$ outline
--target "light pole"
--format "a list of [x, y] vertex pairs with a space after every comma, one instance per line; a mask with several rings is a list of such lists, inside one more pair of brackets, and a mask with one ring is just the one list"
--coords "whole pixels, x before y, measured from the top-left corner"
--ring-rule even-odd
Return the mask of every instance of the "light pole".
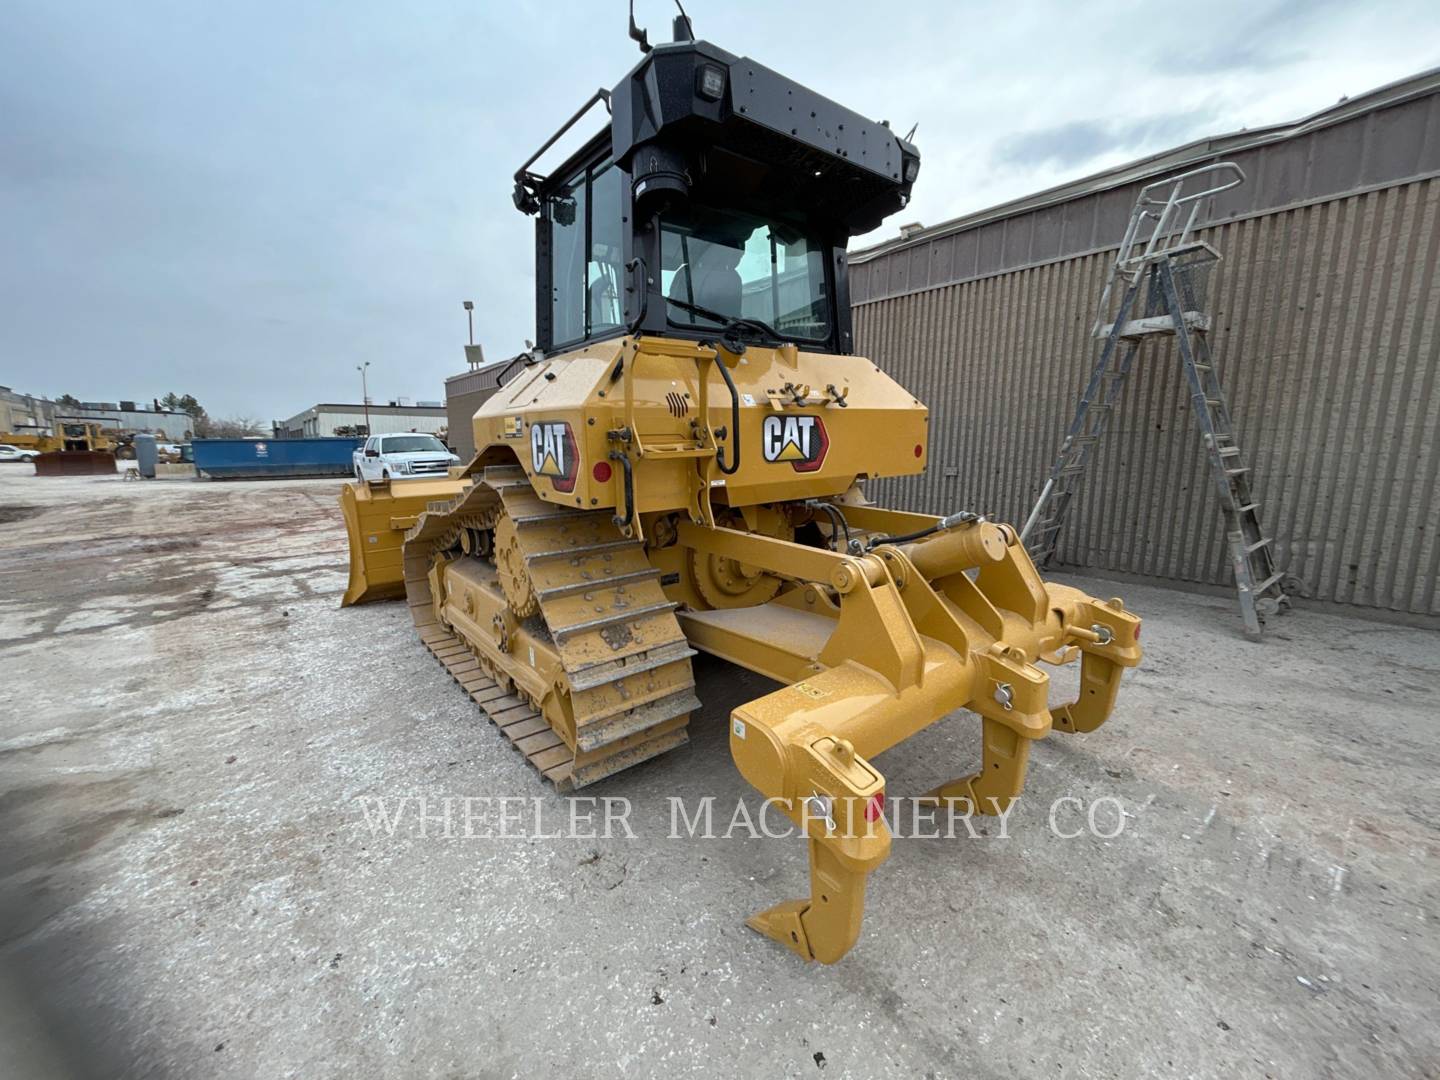
[[362, 401], [364, 408], [366, 432], [367, 437], [372, 434], [370, 421], [368, 391], [367, 370], [371, 363], [367, 361], [362, 364], [356, 366], [356, 370], [360, 372], [362, 376]]
[[473, 302], [469, 300], [462, 301], [463, 307], [467, 314], [467, 320], [469, 332], [469, 344], [474, 346], [473, 325]]

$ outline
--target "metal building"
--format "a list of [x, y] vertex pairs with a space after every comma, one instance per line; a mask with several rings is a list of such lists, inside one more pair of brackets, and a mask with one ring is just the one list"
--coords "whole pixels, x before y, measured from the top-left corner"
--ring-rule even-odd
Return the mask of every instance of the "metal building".
[[107, 429], [124, 432], [147, 432], [156, 434], [173, 442], [187, 442], [193, 437], [194, 418], [182, 411], [161, 409], [156, 402], [154, 408], [130, 401], [121, 401], [116, 403], [86, 402], [79, 408], [56, 406], [57, 415], [101, 421]]
[[55, 404], [50, 399], [17, 392], [6, 386], [0, 386], [0, 432], [31, 433], [49, 433], [54, 429]]
[[451, 449], [464, 460], [468, 461], [475, 453], [472, 419], [475, 413], [498, 389], [498, 378], [510, 364], [510, 359], [481, 366], [477, 365], [462, 373], [445, 379], [449, 442]]
[[365, 427], [368, 419], [371, 434], [414, 431], [434, 434], [442, 432], [446, 425], [446, 409], [439, 402], [425, 405], [370, 404], [368, 408], [362, 403], [347, 404], [321, 403], [283, 421], [272, 424], [274, 438], [309, 438], [334, 436], [338, 433], [350, 434]]
[[[1440, 73], [1439, 68], [1349, 100], [1295, 123], [1203, 140], [1045, 192], [905, 236], [849, 255], [857, 351], [872, 358], [930, 405], [934, 421], [926, 476], [872, 480], [869, 492], [880, 501], [932, 513], [977, 508], [1019, 524], [1030, 510], [1066, 428], [1098, 346], [1089, 336], [1097, 302], [1140, 185], [1209, 161], [1234, 160], [1250, 181], [1201, 209], [1201, 235], [1225, 256], [1210, 284], [1211, 341], [1280, 562], [1300, 582], [1300, 597], [1391, 612], [1431, 625], [1440, 617], [1440, 384]], [[1226, 586], [1230, 580], [1219, 515], [1171, 340], [1146, 345], [1061, 538], [1058, 561], [1121, 574]]]

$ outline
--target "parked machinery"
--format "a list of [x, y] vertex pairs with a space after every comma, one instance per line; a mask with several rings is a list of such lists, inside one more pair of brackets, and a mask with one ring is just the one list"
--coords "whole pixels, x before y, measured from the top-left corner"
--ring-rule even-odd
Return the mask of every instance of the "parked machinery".
[[[1012, 528], [961, 510], [944, 518], [872, 506], [862, 491], [865, 478], [922, 472], [932, 427], [926, 407], [852, 347], [845, 244], [905, 205], [920, 167], [917, 148], [889, 130], [748, 59], [693, 39], [680, 19], [675, 42], [655, 46], [612, 92], [599, 91], [546, 148], [600, 101], [610, 108], [609, 126], [548, 176], [532, 171], [539, 153], [516, 173], [515, 205], [535, 217], [538, 347], [520, 356], [473, 421], [477, 457], [445, 478], [345, 486], [340, 495], [353, 559], [345, 604], [405, 595], [422, 639], [535, 767], [559, 788], [579, 788], [682, 744], [696, 699], [690, 658], [701, 649], [779, 681], [783, 687], [733, 710], [729, 744], [740, 773], [805, 831], [810, 844], [811, 894], [752, 917], [750, 925], [807, 958], [835, 962], [858, 938], [867, 876], [890, 852], [879, 754], [962, 706], [981, 716], [981, 767], [928, 793], [983, 813], [1003, 812], [1022, 789], [1030, 743], [1052, 731], [1092, 731], [1109, 716], [1124, 670], [1140, 661], [1139, 620], [1121, 603], [1041, 580]], [[1035, 663], [1081, 662], [1079, 698], [1051, 709], [1046, 675]]]
[[77, 418], [57, 418], [54, 432], [0, 433], [0, 442], [35, 451], [38, 455], [34, 461], [37, 475], [80, 475], [113, 474], [116, 470], [117, 439], [98, 422]]

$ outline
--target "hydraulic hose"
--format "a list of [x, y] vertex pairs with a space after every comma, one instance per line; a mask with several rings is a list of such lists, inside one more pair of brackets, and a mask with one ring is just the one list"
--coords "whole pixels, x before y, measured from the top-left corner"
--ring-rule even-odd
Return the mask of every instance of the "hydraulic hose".
[[831, 550], [835, 550], [834, 541], [843, 532], [845, 540], [845, 552], [850, 552], [851, 538], [848, 522], [838, 507], [831, 503], [820, 500], [808, 500], [803, 504], [811, 509], [823, 511], [828, 515], [831, 521], [833, 532], [830, 545]]
[[946, 531], [960, 525], [981, 520], [981, 516], [969, 511], [962, 511], [943, 518], [932, 526], [911, 533], [881, 538], [871, 538], [866, 545], [867, 552], [880, 545], [906, 543], [925, 538], [939, 532]]

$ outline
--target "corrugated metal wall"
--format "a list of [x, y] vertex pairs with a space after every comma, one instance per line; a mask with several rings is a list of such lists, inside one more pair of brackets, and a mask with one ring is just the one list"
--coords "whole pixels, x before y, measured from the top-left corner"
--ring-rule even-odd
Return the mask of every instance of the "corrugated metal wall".
[[508, 365], [508, 361], [473, 369], [446, 379], [446, 407], [448, 428], [447, 443], [467, 463], [475, 454], [473, 423], [474, 413], [498, 390], [498, 378]]
[[[1277, 539], [1279, 562], [1303, 583], [1303, 596], [1439, 617], [1440, 441], [1440, 343], [1435, 327], [1440, 318], [1440, 179], [1426, 179], [1220, 224], [1201, 233], [1226, 256], [1210, 281], [1211, 340], [1247, 460], [1252, 465], [1265, 528]], [[932, 406], [931, 468], [925, 477], [873, 481], [871, 496], [891, 505], [937, 513], [971, 507], [1022, 523], [1043, 482], [1096, 354], [1088, 333], [1114, 250], [1107, 250], [856, 304], [856, 351], [873, 359]], [[1171, 341], [1146, 344], [1127, 387], [1125, 401], [1092, 463], [1056, 554], [1065, 563], [1184, 581], [1229, 585], [1221, 519]]]

